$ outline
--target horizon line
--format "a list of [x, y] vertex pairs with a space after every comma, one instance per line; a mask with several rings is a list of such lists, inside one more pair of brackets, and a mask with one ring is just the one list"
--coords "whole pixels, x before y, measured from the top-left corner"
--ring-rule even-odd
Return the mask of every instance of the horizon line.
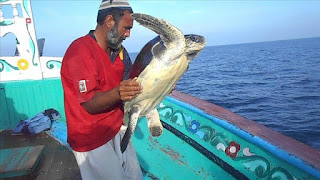
[[[320, 38], [320, 36], [316, 36], [312, 37], [306, 37], [298, 38], [286, 39], [272, 40], [260, 41], [246, 42], [240, 43], [242, 42], [238, 43], [226, 44], [210, 45], [206, 45], [205, 47], [215, 47], [226, 46], [241, 45], [250, 44], [263, 43], [276, 42], [281, 41], [285, 41], [298, 40], [307, 39]], [[132, 53], [138, 53], [141, 51], [138, 51], [134, 52], [128, 52], [129, 54]]]

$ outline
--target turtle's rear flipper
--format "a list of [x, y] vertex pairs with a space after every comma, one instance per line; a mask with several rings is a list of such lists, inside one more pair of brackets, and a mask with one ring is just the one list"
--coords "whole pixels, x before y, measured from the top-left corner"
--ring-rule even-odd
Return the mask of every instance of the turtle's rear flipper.
[[128, 114], [129, 118], [129, 122], [128, 127], [123, 138], [122, 139], [120, 146], [121, 146], [121, 152], [123, 153], [126, 149], [133, 133], [136, 127], [139, 116], [139, 115], [141, 111], [139, 107], [140, 106], [134, 106], [129, 110]]
[[161, 135], [163, 131], [163, 127], [160, 120], [159, 115], [159, 114], [156, 108], [154, 109], [146, 115], [149, 131], [153, 137], [157, 137]]

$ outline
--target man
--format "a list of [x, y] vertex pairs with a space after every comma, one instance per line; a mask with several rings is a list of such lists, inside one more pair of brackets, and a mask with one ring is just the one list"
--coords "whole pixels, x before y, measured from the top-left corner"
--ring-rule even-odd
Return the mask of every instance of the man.
[[61, 71], [61, 76], [64, 92], [65, 111], [66, 115], [68, 132], [68, 142], [72, 148], [80, 169], [81, 175], [83, 179], [110, 179], [114, 180], [123, 179], [142, 179], [142, 174], [132, 143], [125, 152], [121, 153], [120, 146], [120, 142], [124, 132], [120, 131], [123, 121], [123, 101], [131, 100], [141, 93], [142, 89], [139, 83], [134, 80], [128, 79], [131, 67], [131, 61], [126, 50], [121, 45], [123, 40], [130, 36], [130, 30], [133, 25], [133, 20], [131, 16], [132, 10], [129, 4], [126, 0], [103, 0], [99, 8], [97, 20], [98, 24], [95, 30], [73, 42], [68, 49], [63, 59]]

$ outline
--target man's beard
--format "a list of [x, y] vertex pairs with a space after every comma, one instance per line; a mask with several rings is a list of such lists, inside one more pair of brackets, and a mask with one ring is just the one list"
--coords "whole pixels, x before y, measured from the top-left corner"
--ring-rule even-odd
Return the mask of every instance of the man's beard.
[[112, 29], [107, 33], [107, 43], [108, 47], [112, 49], [117, 50], [121, 47], [122, 41], [123, 43], [124, 38], [120, 37], [119, 39], [119, 35], [117, 30], [117, 26], [115, 24]]

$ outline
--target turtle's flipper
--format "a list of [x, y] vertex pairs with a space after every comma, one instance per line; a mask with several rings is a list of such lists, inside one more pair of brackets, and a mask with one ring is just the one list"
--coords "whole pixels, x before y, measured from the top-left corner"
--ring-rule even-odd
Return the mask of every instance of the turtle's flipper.
[[161, 135], [163, 131], [163, 127], [160, 120], [159, 115], [159, 114], [156, 108], [154, 109], [146, 115], [148, 126], [150, 132], [152, 136], [157, 137]]
[[129, 110], [128, 114], [129, 116], [129, 120], [128, 127], [123, 138], [122, 139], [120, 146], [121, 146], [121, 152], [123, 153], [126, 149], [129, 142], [134, 131], [136, 127], [139, 116], [139, 115], [141, 111], [139, 107], [140, 106], [134, 106]]
[[140, 23], [141, 25], [146, 27], [150, 29], [160, 35], [161, 38], [167, 48], [174, 46], [178, 52], [182, 50], [181, 54], [185, 49], [186, 44], [185, 39], [183, 33], [177, 28], [166, 21], [161, 19], [156, 18], [152, 16], [145, 14], [138, 13], [134, 13], [131, 15], [133, 19]]
[[124, 114], [123, 125], [127, 127], [129, 123], [129, 119], [128, 114]]

